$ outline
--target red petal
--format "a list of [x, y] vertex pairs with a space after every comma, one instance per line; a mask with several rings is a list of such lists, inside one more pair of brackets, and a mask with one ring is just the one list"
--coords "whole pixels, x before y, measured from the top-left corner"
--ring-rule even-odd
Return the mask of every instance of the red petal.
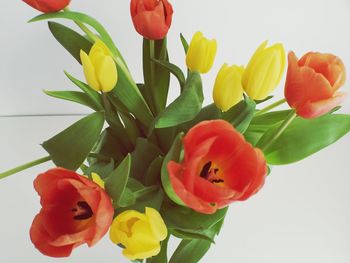
[[169, 177], [175, 192], [182, 201], [188, 206], [194, 210], [201, 213], [208, 214], [213, 214], [217, 210], [217, 206], [214, 206], [202, 200], [198, 197], [196, 196], [192, 193], [188, 191], [182, 182], [181, 178], [181, 174], [182, 170], [181, 165], [177, 164], [176, 162], [170, 161], [168, 164]]
[[333, 109], [341, 104], [345, 99], [347, 95], [346, 93], [339, 93], [341, 92], [337, 93], [332, 97], [328, 99], [315, 102], [307, 102], [303, 105], [301, 107], [297, 108], [297, 114], [302, 117], [308, 119], [310, 119], [318, 117], [323, 115], [329, 112]]

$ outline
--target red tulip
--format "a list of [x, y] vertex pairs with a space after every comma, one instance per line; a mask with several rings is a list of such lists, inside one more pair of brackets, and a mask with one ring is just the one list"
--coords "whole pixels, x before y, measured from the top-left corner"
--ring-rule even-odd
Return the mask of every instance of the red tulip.
[[222, 120], [215, 120], [213, 121], [205, 121], [198, 124], [191, 129], [184, 138], [184, 159], [181, 165], [171, 160], [168, 164], [168, 169], [169, 175], [174, 191], [185, 204], [196, 211], [201, 213], [210, 214], [214, 213], [217, 209], [222, 208], [235, 201], [242, 201], [247, 199], [258, 191], [263, 185], [267, 170], [266, 162], [262, 152], [246, 142], [243, 136], [228, 123]]
[[171, 25], [172, 19], [173, 9], [171, 4], [166, 0], [131, 0], [130, 9], [133, 23], [136, 30], [139, 34], [148, 39], [153, 40], [158, 40], [162, 39], [166, 36]]
[[50, 13], [57, 12], [64, 9], [64, 8], [68, 6], [71, 0], [21, 0], [23, 1], [32, 7], [44, 13]]
[[299, 61], [294, 53], [290, 52], [288, 57], [289, 63], [285, 87], [285, 97], [289, 105], [296, 110], [296, 113], [303, 118], [315, 118], [327, 113], [337, 106], [341, 104], [346, 97], [345, 93], [338, 92], [338, 89], [345, 83], [346, 75], [344, 64], [339, 58], [331, 54], [325, 54], [313, 52], [310, 52], [304, 55]]
[[42, 208], [40, 212], [34, 219], [30, 231], [30, 236], [33, 243], [40, 252], [48, 256], [55, 257], [65, 257], [69, 256], [74, 248], [85, 243], [91, 246], [98, 242], [107, 232], [112, 222], [114, 214], [114, 210], [110, 198], [102, 188], [90, 180], [71, 171], [60, 168], [55, 168], [41, 174], [35, 179], [34, 184], [35, 189], [41, 197], [41, 202]]

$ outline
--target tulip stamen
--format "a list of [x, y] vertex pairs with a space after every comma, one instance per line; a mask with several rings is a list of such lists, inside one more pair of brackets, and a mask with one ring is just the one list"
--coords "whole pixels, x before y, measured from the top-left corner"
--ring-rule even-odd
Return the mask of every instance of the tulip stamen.
[[83, 201], [78, 201], [76, 207], [71, 210], [71, 211], [75, 213], [74, 217], [72, 218], [75, 220], [85, 220], [90, 218], [93, 216], [93, 212], [91, 208], [88, 204], [87, 202]]
[[204, 165], [200, 174], [200, 177], [204, 178], [211, 182], [212, 183], [224, 183], [224, 180], [219, 177], [217, 173], [219, 172], [219, 169], [217, 168], [212, 168], [212, 162], [210, 161]]

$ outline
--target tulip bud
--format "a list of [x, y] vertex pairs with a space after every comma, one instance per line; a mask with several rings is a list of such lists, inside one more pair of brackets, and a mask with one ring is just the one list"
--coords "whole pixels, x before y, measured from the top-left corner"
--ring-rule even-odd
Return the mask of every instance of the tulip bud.
[[263, 100], [275, 89], [282, 78], [285, 66], [285, 52], [282, 44], [276, 44], [267, 48], [267, 41], [264, 41], [258, 48], [252, 57], [249, 63], [244, 72], [242, 80], [243, 87], [246, 92], [252, 99], [259, 100]]
[[156, 255], [161, 251], [160, 242], [167, 238], [167, 228], [161, 216], [158, 211], [152, 208], [146, 207], [144, 214], [133, 210], [128, 210], [118, 215], [113, 222], [110, 229], [110, 238], [113, 243], [120, 244], [124, 247], [123, 254], [126, 257], [130, 260], [145, 259]]
[[213, 65], [217, 50], [217, 44], [216, 40], [209, 40], [203, 36], [202, 32], [197, 32], [193, 37], [188, 50], [186, 58], [186, 63], [188, 68], [192, 71], [197, 71], [203, 74], [209, 72], [209, 71]]
[[244, 70], [244, 68], [235, 65], [231, 66], [224, 64], [220, 70], [217, 76], [214, 87], [213, 92], [213, 98], [216, 106], [224, 112], [228, 110], [242, 100], [243, 94], [243, 89], [241, 81]]
[[50, 13], [57, 12], [61, 10], [62, 10], [69, 5], [70, 1], [71, 0], [21, 0], [26, 3], [32, 7], [44, 13]]
[[172, 5], [166, 0], [131, 0], [130, 7], [131, 14], [133, 23], [136, 30], [139, 34], [148, 39], [153, 40], [158, 40], [162, 39], [166, 36], [171, 25], [173, 12]]
[[116, 65], [108, 48], [103, 42], [99, 40], [93, 46], [90, 51], [88, 56], [82, 49], [80, 52], [80, 56], [82, 63], [84, 71], [85, 77], [90, 87], [97, 91], [108, 92], [112, 90], [115, 86], [117, 82], [118, 78], [118, 74], [117, 70]]

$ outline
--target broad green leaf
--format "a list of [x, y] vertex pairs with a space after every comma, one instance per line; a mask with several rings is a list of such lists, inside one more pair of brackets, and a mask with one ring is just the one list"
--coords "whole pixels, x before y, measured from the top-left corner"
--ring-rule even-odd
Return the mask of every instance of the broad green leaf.
[[43, 148], [49, 153], [53, 161], [57, 166], [72, 170], [78, 169], [90, 152], [98, 139], [104, 124], [104, 114], [100, 112], [96, 112], [78, 121], [57, 135], [42, 144]]
[[187, 53], [189, 46], [189, 45], [187, 41], [181, 32], [180, 36], [181, 42], [183, 46], [185, 52], [187, 55]]
[[119, 165], [108, 177], [105, 183], [105, 188], [108, 194], [112, 199], [114, 204], [117, 205], [121, 205], [121, 201], [123, 197], [127, 184], [130, 175], [131, 163], [131, 158], [130, 154], [125, 157], [125, 158]]
[[281, 111], [276, 111], [267, 113], [254, 117], [251, 122], [251, 125], [259, 125], [270, 126], [280, 122], [284, 121], [289, 114], [290, 114], [291, 110], [283, 110]]
[[92, 44], [91, 42], [81, 35], [73, 30], [61, 24], [54, 22], [48, 22], [48, 25], [51, 32], [56, 39], [81, 65], [80, 54], [80, 50], [84, 50], [87, 54], [90, 51]]
[[167, 238], [163, 241], [161, 243], [161, 250], [159, 254], [155, 256], [148, 259], [147, 259], [146, 263], [168, 263], [168, 259], [167, 254], [168, 243], [170, 235], [168, 234]]
[[161, 128], [172, 127], [186, 122], [191, 120], [195, 118], [197, 114], [201, 111], [203, 100], [202, 82], [199, 73], [193, 71], [189, 76], [184, 87], [183, 91], [179, 97], [174, 101], [162, 112], [158, 115], [156, 119], [156, 123], [155, 128]]
[[144, 138], [139, 138], [136, 143], [135, 149], [132, 153], [131, 155], [132, 161], [131, 173], [132, 177], [138, 180], [143, 183], [145, 183], [146, 179], [147, 169], [148, 171], [149, 166], [161, 153], [157, 146], [156, 146]]
[[180, 205], [184, 205], [183, 201], [178, 197], [173, 188], [169, 177], [167, 166], [170, 160], [174, 161], [179, 162], [181, 154], [182, 148], [182, 141], [183, 135], [181, 132], [176, 138], [170, 150], [164, 158], [161, 170], [161, 180], [163, 187], [164, 190], [169, 198], [176, 203]]
[[227, 121], [231, 123], [236, 129], [242, 133], [246, 132], [245, 131], [248, 127], [254, 115], [256, 106], [255, 102], [248, 97], [244, 97], [246, 98], [229, 110], [229, 111], [222, 113], [222, 118]]
[[[170, 260], [169, 263], [184, 263], [182, 262], [191, 263], [196, 263], [200, 261], [209, 249], [212, 243], [206, 240], [200, 239], [187, 240], [183, 240], [175, 251]], [[206, 234], [213, 239], [219, 233], [223, 223], [223, 218], [213, 226], [206, 230]]]
[[208, 215], [199, 213], [187, 207], [179, 206], [169, 202], [163, 204], [161, 211], [161, 213], [168, 227], [174, 229], [180, 229], [184, 231], [188, 230], [189, 231], [195, 231], [199, 232], [204, 231], [210, 228], [224, 218], [227, 212], [227, 208], [220, 209], [216, 213]]
[[145, 181], [146, 185], [153, 185], [160, 184], [161, 182], [161, 169], [163, 162], [163, 158], [164, 157], [160, 156], [153, 160], [148, 169], [146, 174], [146, 178]]
[[189, 230], [173, 229], [169, 229], [170, 233], [174, 236], [180, 239], [189, 240], [195, 239], [199, 239], [208, 241], [212, 243], [216, 243], [215, 242], [212, 237], [209, 236], [199, 232]]
[[77, 12], [69, 11], [64, 11], [66, 12], [62, 12], [42, 14], [30, 20], [29, 22], [35, 22], [44, 20], [55, 19], [67, 19], [83, 23], [93, 27], [100, 36], [103, 41], [111, 51], [114, 56], [118, 58], [122, 59], [123, 63], [126, 65], [125, 61], [122, 56], [121, 54], [115, 45], [111, 37], [102, 25], [95, 19], [85, 14]]
[[176, 65], [171, 63], [167, 61], [163, 61], [155, 59], [153, 61], [159, 65], [163, 67], [175, 76], [178, 80], [181, 88], [185, 85], [185, 76], [181, 69], [177, 66]]
[[98, 105], [86, 94], [82, 92], [74, 91], [52, 91], [44, 90], [44, 93], [52, 97], [61, 99], [78, 103], [87, 106], [96, 111], [99, 111], [103, 109]]
[[95, 162], [86, 169], [86, 173], [85, 174], [89, 176], [92, 174], [90, 173], [96, 173], [103, 179], [107, 178], [114, 169], [115, 167], [115, 163], [113, 159], [112, 158], [109, 162], [105, 162], [97, 161]]
[[[328, 114], [318, 118], [309, 120], [299, 118], [295, 119], [275, 142], [264, 151], [268, 164], [279, 165], [283, 165], [299, 161], [317, 152], [340, 139], [342, 137], [346, 135], [350, 130], [350, 115], [340, 114], [334, 114], [330, 115]], [[260, 140], [257, 146], [263, 141], [265, 136], [269, 136], [270, 132], [274, 132], [275, 128], [271, 128]]]
[[79, 88], [86, 94], [87, 94], [96, 105], [96, 107], [103, 109], [102, 98], [101, 100], [100, 94], [91, 88], [86, 84], [70, 75], [69, 73], [65, 71], [65, 75], [67, 76], [69, 80]]

